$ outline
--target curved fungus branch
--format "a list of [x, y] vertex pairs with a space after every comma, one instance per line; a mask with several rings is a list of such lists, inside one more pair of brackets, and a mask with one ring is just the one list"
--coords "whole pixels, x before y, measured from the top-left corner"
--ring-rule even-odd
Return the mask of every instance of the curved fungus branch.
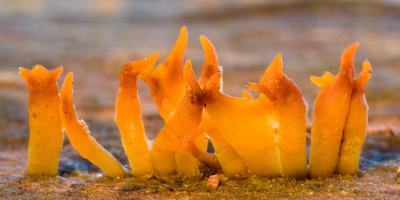
[[[206, 106], [205, 109], [212, 120], [215, 128], [220, 136], [226, 140], [237, 152], [244, 161], [248, 169], [248, 174], [269, 177], [275, 177], [281, 175], [281, 168], [279, 158], [279, 154], [275, 138], [274, 130], [270, 123], [265, 123], [270, 121], [271, 102], [263, 96], [253, 102], [243, 98], [235, 98], [219, 92], [221, 74], [217, 72], [210, 80], [204, 89]], [[224, 165], [221, 161], [222, 167]]]
[[220, 69], [218, 65], [218, 58], [214, 47], [210, 41], [205, 36], [201, 35], [200, 38], [201, 43], [203, 47], [205, 55], [205, 62], [204, 62], [201, 76], [199, 79], [199, 84], [201, 88], [203, 88], [212, 76], [220, 71]]
[[[185, 93], [186, 84], [182, 69], [183, 55], [185, 51], [188, 39], [186, 27], [183, 26], [178, 39], [170, 54], [166, 60], [157, 67], [139, 74], [139, 78], [145, 81], [149, 85], [150, 91], [154, 101], [158, 108], [159, 112], [165, 123], [167, 123], [176, 110], [178, 105]], [[183, 161], [178, 163], [186, 163], [185, 166], [179, 167], [179, 169], [186, 168], [189, 166], [195, 166], [199, 163], [195, 158], [186, 152], [178, 158]], [[204, 133], [196, 140], [199, 148], [203, 150], [207, 150], [208, 141], [208, 137], [207, 139]], [[196, 169], [191, 169], [187, 171], [192, 171]]]
[[[212, 120], [205, 109], [203, 110], [202, 121], [201, 126], [205, 126], [205, 133], [209, 136], [221, 166], [224, 174], [231, 177], [236, 176], [242, 176], [246, 175], [248, 170], [242, 158], [230, 144], [226, 142], [224, 138], [220, 136], [217, 129], [215, 128]], [[210, 81], [211, 77], [217, 73], [220, 73], [222, 76], [222, 67], [218, 67], [218, 60], [216, 52], [214, 47], [210, 41], [204, 36], [200, 36], [200, 40], [203, 46], [205, 54], [205, 60], [201, 76], [199, 80], [199, 83], [202, 88]], [[222, 84], [219, 84], [219, 91], [222, 91]], [[222, 82], [222, 78], [220, 75], [220, 83]], [[199, 156], [193, 155], [197, 158]], [[204, 105], [206, 108], [207, 104]], [[194, 151], [193, 149], [192, 155]]]
[[187, 44], [188, 39], [186, 27], [182, 27], [180, 33], [179, 37], [168, 58], [157, 67], [148, 71], [141, 73], [138, 77], [148, 84], [150, 89], [151, 94], [161, 116], [166, 123], [172, 116], [177, 106], [181, 100], [185, 93], [185, 82], [182, 69], [183, 57]]
[[67, 75], [64, 81], [61, 91], [60, 100], [61, 98], [61, 115], [62, 121], [65, 127], [65, 130], [70, 141], [72, 146], [76, 149], [81, 156], [94, 164], [104, 171], [108, 176], [113, 178], [118, 177], [122, 177], [127, 175], [125, 171], [119, 162], [91, 136], [87, 126], [83, 120], [79, 120], [75, 112], [73, 101], [73, 94], [72, 90], [73, 86], [73, 75], [70, 71]]
[[359, 45], [358, 42], [346, 48], [342, 55], [341, 61], [341, 65], [338, 76], [332, 77], [327, 73], [322, 77], [318, 79], [312, 78], [313, 82], [318, 82], [315, 84], [322, 86], [321, 90], [318, 94], [314, 104], [311, 145], [310, 159], [309, 164], [311, 177], [331, 177], [335, 171], [338, 161], [338, 157], [342, 138], [342, 134], [346, 119], [349, 110], [351, 97], [354, 84], [353, 75], [354, 77], [354, 54]]
[[145, 59], [127, 63], [122, 68], [120, 72], [120, 81], [119, 88], [116, 100], [116, 107], [115, 120], [121, 134], [121, 139], [124, 149], [129, 161], [133, 174], [137, 177], [151, 177], [153, 173], [153, 165], [149, 148], [149, 141], [146, 135], [142, 119], [141, 108], [138, 96], [137, 77], [140, 73], [153, 67], [157, 61], [158, 57], [158, 54], [154, 54]]
[[155, 172], [159, 175], [171, 175], [176, 173], [175, 153], [183, 147], [183, 139], [190, 131], [200, 125], [203, 107], [203, 92], [195, 78], [192, 70], [192, 66], [189, 59], [185, 64], [184, 70], [184, 74], [186, 81], [186, 92], [176, 109], [173, 115], [155, 139], [151, 151], [151, 155], [153, 160]]
[[363, 69], [359, 77], [355, 80], [350, 102], [350, 105], [344, 128], [343, 133], [343, 140], [340, 151], [338, 163], [336, 170], [337, 173], [341, 175], [353, 175], [357, 173], [359, 169], [359, 160], [364, 142], [365, 142], [367, 125], [368, 123], [368, 108], [367, 103], [365, 97], [365, 87], [369, 80], [371, 75], [371, 64], [366, 60], [363, 64]]
[[200, 150], [195, 144], [195, 140], [199, 135], [203, 134], [205, 130], [205, 126], [200, 125], [199, 127], [193, 129], [189, 134], [185, 136], [184, 141], [184, 149], [185, 149], [189, 152], [197, 159], [212, 169], [216, 173], [220, 173], [222, 169], [220, 164], [216, 156], [212, 155]]
[[308, 172], [307, 165], [305, 148], [306, 142], [305, 130], [306, 118], [306, 106], [300, 90], [295, 83], [283, 74], [282, 69], [283, 66], [281, 54], [278, 54], [269, 67], [268, 67], [260, 81], [261, 84], [247, 84], [250, 89], [253, 89], [267, 96], [273, 106], [269, 109], [270, 116], [269, 120], [274, 130], [273, 134], [278, 145], [280, 164], [281, 162], [282, 176], [293, 178], [302, 178], [306, 177]]
[[27, 70], [23, 68], [19, 68], [20, 74], [26, 81], [29, 87], [29, 117], [30, 133], [27, 163], [27, 171], [28, 175], [35, 175], [56, 176], [58, 173], [59, 157], [63, 142], [63, 127], [59, 110], [60, 102], [58, 91], [57, 81], [63, 70], [61, 66], [50, 72], [40, 65], [35, 65], [32, 70]]

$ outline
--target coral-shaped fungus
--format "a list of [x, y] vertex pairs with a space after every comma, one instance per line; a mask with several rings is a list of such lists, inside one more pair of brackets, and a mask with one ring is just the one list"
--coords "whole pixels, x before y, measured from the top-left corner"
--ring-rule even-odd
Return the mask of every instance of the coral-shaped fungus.
[[[218, 59], [214, 47], [206, 37], [199, 36], [205, 52], [205, 61], [199, 82], [194, 76], [190, 59], [183, 65], [183, 55], [188, 41], [186, 28], [182, 27], [179, 37], [169, 56], [157, 67], [152, 69], [158, 58], [158, 54], [153, 54], [145, 59], [127, 63], [122, 68], [119, 75], [120, 81], [116, 102], [115, 120], [121, 133], [121, 141], [127, 155], [133, 174], [137, 177], [149, 178], [180, 173], [202, 177], [204, 167], [215, 173], [222, 173], [231, 177], [240, 177], [250, 175], [265, 177], [277, 177], [302, 178], [307, 177], [309, 170], [311, 177], [329, 177], [335, 172], [342, 174], [355, 174], [358, 170], [359, 158], [364, 141], [367, 122], [367, 106], [364, 93], [371, 71], [371, 65], [366, 61], [360, 76], [354, 81], [353, 58], [359, 43], [351, 45], [344, 51], [338, 76], [333, 76], [327, 72], [320, 78], [311, 77], [311, 80], [322, 88], [315, 101], [313, 120], [310, 161], [308, 170], [305, 147], [306, 106], [300, 90], [295, 83], [283, 74], [282, 55], [278, 54], [267, 69], [258, 83], [247, 83], [249, 88], [260, 93], [259, 98], [255, 99], [244, 89], [241, 97], [232, 97], [222, 92], [222, 68], [218, 66]], [[126, 173], [121, 164], [92, 137], [84, 121], [77, 118], [72, 99], [72, 72], [67, 75], [59, 97], [56, 82], [61, 73], [62, 67], [50, 72], [38, 65], [31, 71], [20, 69], [21, 76], [25, 78], [30, 88], [29, 114], [30, 118], [30, 137], [28, 161], [28, 174], [56, 175], [59, 155], [62, 143], [62, 129], [63, 125], [72, 145], [81, 155], [99, 167], [110, 177], [126, 176]], [[166, 124], [151, 145], [145, 133], [138, 94], [137, 77], [141, 78], [148, 84], [155, 103]], [[208, 137], [212, 142], [216, 155], [206, 153]]]

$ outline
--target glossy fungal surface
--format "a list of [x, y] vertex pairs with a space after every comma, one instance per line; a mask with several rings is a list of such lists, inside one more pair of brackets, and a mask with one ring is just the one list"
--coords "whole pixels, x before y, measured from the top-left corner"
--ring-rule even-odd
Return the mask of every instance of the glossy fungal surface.
[[371, 74], [371, 64], [366, 60], [363, 64], [363, 69], [359, 77], [354, 81], [354, 85], [351, 97], [349, 111], [346, 120], [343, 132], [343, 140], [340, 151], [339, 156], [338, 164], [336, 170], [337, 173], [341, 175], [353, 175], [357, 173], [359, 169], [359, 161], [363, 145], [365, 141], [366, 136], [366, 132], [368, 121], [368, 108], [367, 103], [365, 97], [365, 88], [370, 78]]
[[[223, 138], [215, 127], [212, 120], [204, 108], [202, 116], [202, 121], [201, 125], [204, 131], [209, 137], [213, 145], [214, 150], [217, 156], [221, 167], [224, 174], [228, 176], [242, 176], [246, 175], [248, 171], [243, 159], [229, 143]], [[211, 77], [217, 73], [222, 73], [222, 67], [219, 66], [217, 55], [214, 47], [210, 41], [204, 36], [200, 36], [200, 40], [204, 50], [205, 56], [205, 62], [204, 62], [201, 76], [199, 79], [199, 84], [201, 88], [204, 88], [206, 84], [210, 81]], [[191, 146], [191, 150], [192, 154], [196, 157], [200, 154], [201, 149], [197, 150], [194, 149], [194, 146]], [[222, 84], [220, 84], [219, 90], [222, 92]], [[214, 170], [218, 171], [217, 168], [219, 167], [214, 167]], [[215, 166], [219, 164], [215, 163], [212, 165]], [[222, 76], [219, 80], [222, 82]], [[205, 157], [210, 157], [205, 155], [201, 153]], [[212, 162], [211, 159], [207, 162]], [[207, 104], [204, 105], [206, 108]], [[210, 166], [210, 164], [205, 164]]]
[[337, 76], [332, 76], [330, 73], [326, 72], [321, 78], [311, 77], [312, 82], [317, 85], [322, 87], [314, 103], [311, 145], [310, 158], [309, 157], [310, 176], [314, 178], [319, 177], [331, 177], [335, 172], [338, 161], [339, 152], [342, 138], [342, 134], [350, 104], [351, 96], [354, 85], [354, 55], [359, 45], [355, 43], [346, 48], [342, 55], [339, 73]]
[[59, 107], [60, 105], [60, 101], [58, 91], [57, 81], [63, 70], [62, 66], [50, 72], [40, 65], [35, 65], [32, 70], [27, 70], [23, 68], [20, 68], [20, 74], [26, 81], [29, 87], [29, 116], [30, 134], [28, 150], [27, 167], [27, 171], [28, 175], [37, 175], [56, 176], [58, 173], [59, 158], [63, 140], [63, 136], [62, 125]]
[[200, 126], [203, 107], [203, 92], [194, 76], [190, 59], [185, 64], [184, 74], [186, 82], [186, 92], [176, 109], [173, 115], [155, 139], [151, 151], [151, 155], [153, 160], [155, 172], [159, 175], [171, 175], [176, 173], [177, 171], [175, 160], [175, 153], [183, 147], [183, 141], [186, 135], [193, 129]]
[[[305, 106], [299, 90], [291, 81], [284, 76], [281, 69], [282, 67], [281, 56], [278, 55], [267, 70], [260, 82], [262, 84], [248, 84], [249, 87], [263, 94], [257, 100], [250, 100], [248, 98], [234, 98], [220, 92], [220, 73], [213, 76], [205, 88], [205, 93], [207, 105], [205, 109], [213, 121], [216, 128], [220, 134], [238, 153], [243, 159], [248, 169], [249, 174], [268, 177], [275, 177], [281, 175], [297, 178], [298, 177], [304, 177], [307, 172], [306, 167], [305, 150], [304, 152], [305, 142], [304, 127], [302, 128], [302, 121], [305, 125]], [[299, 113], [292, 117], [297, 121], [293, 123], [301, 125], [291, 130], [290, 127], [286, 131], [287, 124], [280, 125], [286, 121], [280, 118], [282, 112], [291, 112], [285, 109], [294, 106], [300, 107], [294, 112]], [[298, 164], [295, 168], [289, 170], [285, 159], [297, 158], [294, 162]], [[289, 143], [296, 144], [289, 149], [282, 148], [282, 143]], [[282, 93], [275, 90], [276, 84], [282, 84], [279, 89]], [[287, 132], [291, 137], [285, 136]], [[290, 96], [294, 92], [294, 97]], [[285, 102], [290, 105], [284, 105]]]
[[91, 134], [86, 124], [83, 120], [79, 120], [75, 112], [73, 101], [73, 95], [72, 91], [73, 85], [73, 76], [71, 72], [67, 74], [67, 75], [64, 81], [60, 96], [61, 102], [61, 116], [68, 138], [75, 150], [84, 158], [88, 160], [97, 166], [104, 171], [104, 173], [113, 178], [118, 177], [122, 177], [127, 175], [125, 171], [119, 162], [105, 149], [89, 134]]
[[148, 84], [151, 94], [161, 116], [166, 123], [171, 118], [175, 110], [181, 99], [185, 93], [185, 80], [183, 76], [182, 66], [183, 62], [183, 57], [187, 44], [188, 39], [186, 27], [182, 27], [179, 37], [176, 43], [167, 59], [163, 61], [160, 65], [153, 69], [151, 69], [140, 74], [139, 77]]
[[145, 59], [128, 63], [123, 66], [120, 72], [120, 82], [116, 102], [116, 107], [115, 120], [121, 134], [121, 141], [127, 155], [132, 172], [137, 177], [151, 177], [153, 173], [153, 164], [150, 153], [150, 147], [148, 138], [147, 138], [142, 120], [141, 108], [138, 95], [137, 82], [137, 77], [140, 73], [153, 67], [157, 61], [158, 57], [158, 54], [154, 54]]
[[273, 129], [273, 132], [269, 133], [275, 135], [275, 140], [278, 146], [280, 165], [281, 163], [281, 175], [285, 177], [296, 178], [302, 178], [306, 177], [308, 172], [306, 159], [305, 146], [306, 138], [305, 134], [306, 114], [306, 106], [300, 90], [294, 82], [284, 75], [282, 69], [283, 65], [282, 60], [282, 55], [278, 54], [266, 71], [260, 80], [260, 84], [247, 84], [249, 88], [259, 92], [267, 97], [272, 106], [269, 109], [269, 122]]
[[[308, 170], [305, 149], [306, 106], [300, 88], [283, 73], [282, 55], [278, 54], [268, 67], [258, 83], [247, 83], [247, 87], [259, 93], [259, 97], [255, 98], [246, 90], [242, 90], [242, 97], [232, 97], [222, 92], [222, 69], [219, 65], [215, 48], [205, 36], [199, 36], [205, 52], [205, 60], [202, 73], [197, 82], [189, 59], [182, 68], [183, 56], [187, 42], [187, 28], [183, 27], [177, 42], [168, 58], [157, 67], [152, 69], [158, 58], [158, 54], [154, 54], [145, 59], [131, 62], [124, 65], [120, 72], [120, 83], [116, 101], [115, 121], [121, 133], [121, 141], [127, 155], [133, 174], [141, 178], [161, 177], [166, 175], [183, 174], [201, 178], [206, 174], [222, 173], [226, 176], [236, 178], [251, 176], [266, 177], [287, 177], [295, 179], [304, 178], [309, 174], [311, 178], [330, 177], [335, 172], [342, 175], [357, 173], [360, 155], [365, 138], [368, 109], [365, 97], [365, 87], [371, 75], [371, 67], [368, 61], [364, 62], [362, 74], [354, 81], [353, 58], [359, 43], [351, 45], [343, 52], [339, 74], [334, 76], [327, 72], [320, 78], [312, 77], [311, 81], [322, 88], [314, 103], [310, 161]], [[62, 71], [62, 67], [50, 72], [36, 65], [32, 71], [20, 69], [21, 76], [25, 78], [30, 88], [30, 100], [29, 109], [31, 132], [28, 160], [28, 174], [57, 175], [58, 156], [61, 148], [63, 123], [72, 146], [84, 157], [99, 167], [110, 177], [121, 177], [127, 175], [122, 165], [92, 137], [84, 121], [78, 119], [73, 104], [72, 83], [72, 72], [67, 75], [59, 97], [56, 82]], [[141, 78], [148, 84], [155, 103], [166, 124], [152, 143], [148, 139], [145, 133], [138, 94], [137, 77]], [[207, 153], [208, 137], [212, 142], [215, 154]], [[49, 135], [49, 131], [62, 134]], [[45, 137], [37, 137], [37, 133]], [[54, 140], [50, 145], [46, 142]], [[50, 152], [46, 147], [51, 146]]]

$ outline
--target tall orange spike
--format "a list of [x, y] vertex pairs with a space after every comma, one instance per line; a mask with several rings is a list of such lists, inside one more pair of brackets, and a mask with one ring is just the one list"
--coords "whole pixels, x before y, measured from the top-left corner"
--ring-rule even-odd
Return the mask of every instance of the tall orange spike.
[[118, 177], [126, 176], [127, 175], [125, 171], [119, 162], [105, 149], [89, 134], [91, 134], [86, 124], [83, 120], [79, 120], [77, 116], [74, 108], [73, 99], [73, 75], [71, 72], [67, 74], [62, 87], [60, 96], [61, 104], [60, 108], [62, 121], [65, 127], [65, 130], [70, 141], [75, 150], [84, 158], [87, 159], [94, 164], [104, 171], [107, 175], [113, 178]]
[[352, 80], [353, 80], [354, 76], [354, 57], [355, 53], [359, 46], [359, 43], [357, 42], [347, 47], [343, 53], [341, 59], [341, 64], [338, 76], [347, 77]]
[[203, 65], [203, 70], [200, 78], [199, 81], [201, 88], [203, 88], [213, 75], [219, 72], [218, 61], [217, 55], [214, 47], [210, 41], [204, 36], [200, 36], [200, 40], [203, 46], [203, 47], [205, 54], [205, 61]]
[[343, 130], [350, 105], [350, 101], [352, 94], [354, 83], [353, 77], [354, 75], [353, 59], [355, 52], [358, 47], [358, 42], [346, 48], [342, 55], [340, 71], [333, 82], [325, 84], [318, 94], [314, 104], [313, 119], [311, 134], [311, 148], [309, 165], [311, 177], [331, 177], [336, 169], [342, 137]]
[[183, 147], [183, 139], [190, 131], [200, 125], [203, 107], [203, 93], [195, 78], [192, 70], [192, 66], [189, 59], [185, 64], [184, 71], [186, 82], [186, 92], [176, 109], [173, 115], [155, 139], [151, 151], [151, 155], [153, 160], [155, 172], [159, 175], [168, 175], [175, 174], [176, 172], [175, 153]]
[[365, 61], [363, 65], [363, 69], [359, 77], [355, 81], [354, 87], [352, 93], [349, 110], [343, 132], [343, 141], [341, 145], [339, 157], [338, 164], [336, 168], [336, 172], [341, 175], [353, 175], [357, 173], [359, 169], [359, 160], [364, 142], [365, 142], [367, 125], [368, 125], [368, 108], [365, 96], [365, 87], [371, 75], [371, 66], [368, 61]]
[[195, 141], [196, 138], [205, 132], [205, 126], [199, 126], [191, 131], [188, 135], [185, 136], [184, 140], [183, 147], [189, 152], [197, 159], [212, 169], [217, 173], [220, 173], [222, 169], [220, 164], [216, 156], [207, 153], [201, 150], [196, 146]]
[[116, 100], [116, 109], [115, 120], [121, 133], [121, 140], [130, 164], [133, 174], [137, 177], [142, 177], [147, 178], [152, 176], [153, 172], [153, 164], [151, 158], [149, 147], [149, 141], [145, 133], [144, 125], [142, 121], [141, 108], [138, 96], [137, 85], [137, 76], [142, 72], [154, 66], [158, 58], [158, 54], [154, 54], [145, 59], [127, 63], [122, 68], [120, 72], [120, 81], [119, 88]]
[[29, 117], [30, 133], [27, 163], [27, 171], [28, 175], [37, 175], [56, 176], [58, 172], [59, 157], [63, 141], [63, 136], [62, 125], [59, 107], [60, 105], [60, 100], [58, 94], [58, 90], [57, 81], [63, 70], [62, 66], [50, 72], [40, 65], [35, 65], [32, 70], [27, 70], [23, 68], [20, 68], [20, 74], [26, 81], [29, 87]]
[[153, 69], [146, 72], [141, 73], [138, 77], [145, 81], [149, 86], [151, 94], [156, 105], [162, 118], [167, 122], [174, 112], [178, 104], [185, 93], [185, 82], [182, 69], [183, 55], [185, 51], [187, 44], [188, 39], [186, 27], [182, 27], [179, 37], [168, 58], [157, 67]]
[[282, 71], [283, 64], [281, 54], [278, 54], [266, 71], [260, 80], [260, 84], [248, 84], [249, 88], [254, 89], [267, 96], [273, 105], [269, 111], [270, 115], [269, 120], [274, 131], [275, 135], [275, 139], [278, 146], [280, 162], [283, 176], [293, 178], [304, 178], [308, 173], [305, 150], [304, 152], [306, 139], [305, 135], [306, 109], [305, 103], [300, 90], [295, 83], [284, 75]]

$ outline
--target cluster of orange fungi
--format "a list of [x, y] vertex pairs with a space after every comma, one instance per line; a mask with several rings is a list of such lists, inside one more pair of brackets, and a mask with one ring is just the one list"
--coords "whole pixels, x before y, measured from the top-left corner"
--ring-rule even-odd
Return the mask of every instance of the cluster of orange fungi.
[[[365, 60], [360, 76], [354, 80], [353, 58], [359, 43], [353, 44], [346, 48], [342, 56], [339, 74], [334, 76], [327, 72], [321, 78], [311, 77], [311, 81], [322, 88], [314, 103], [310, 158], [308, 166], [306, 155], [306, 106], [300, 90], [295, 83], [283, 74], [281, 53], [276, 56], [258, 83], [247, 83], [247, 87], [261, 94], [256, 100], [244, 89], [242, 97], [232, 97], [223, 93], [221, 79], [222, 74], [214, 47], [206, 37], [199, 36], [205, 52], [205, 61], [200, 79], [197, 81], [193, 73], [190, 59], [183, 64], [183, 55], [188, 41], [186, 28], [184, 26], [176, 43], [167, 59], [154, 69], [159, 54], [154, 54], [142, 60], [129, 62], [123, 66], [119, 74], [120, 82], [116, 102], [115, 121], [120, 131], [122, 144], [128, 158], [134, 177], [147, 178], [165, 176], [179, 173], [201, 177], [207, 172], [224, 174], [229, 177], [247, 177], [245, 176], [304, 178], [329, 177], [336, 173], [343, 175], [357, 173], [367, 125], [367, 106], [365, 98], [365, 87], [371, 75], [371, 65]], [[62, 66], [50, 72], [38, 64], [30, 71], [20, 67], [20, 75], [27, 81], [30, 91], [29, 109], [30, 135], [27, 168], [28, 175], [57, 176], [60, 151], [62, 146], [64, 128], [72, 145], [83, 158], [87, 159], [100, 168], [110, 177], [122, 177], [127, 175], [126, 169], [92, 137], [84, 121], [77, 118], [73, 102], [73, 75], [70, 71], [65, 79], [60, 94], [56, 82], [62, 72]], [[137, 76], [148, 84], [153, 98], [161, 116], [166, 124], [153, 142], [148, 141], [142, 119], [137, 87]], [[206, 152], [209, 138], [215, 150], [215, 155]]]

